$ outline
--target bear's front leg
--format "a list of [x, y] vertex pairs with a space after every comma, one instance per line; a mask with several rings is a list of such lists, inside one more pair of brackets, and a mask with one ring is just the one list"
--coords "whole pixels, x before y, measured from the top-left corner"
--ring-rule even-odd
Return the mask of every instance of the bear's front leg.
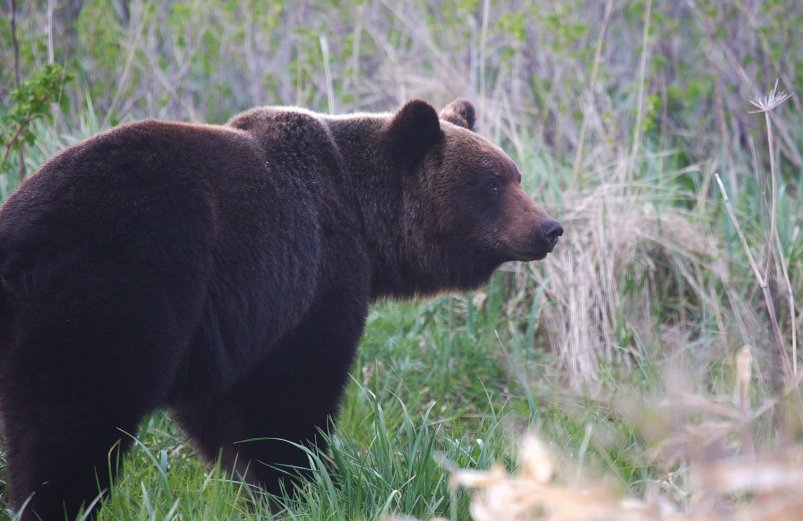
[[292, 444], [323, 447], [318, 430], [327, 431], [337, 410], [363, 327], [367, 308], [367, 296], [345, 293], [325, 295], [309, 311], [300, 325], [271, 350], [271, 354], [230, 390], [212, 398], [174, 407], [175, 417], [207, 458], [214, 459], [219, 456], [227, 470], [273, 494], [279, 494], [283, 482], [287, 488], [295, 483], [288, 477], [309, 466], [306, 452]]

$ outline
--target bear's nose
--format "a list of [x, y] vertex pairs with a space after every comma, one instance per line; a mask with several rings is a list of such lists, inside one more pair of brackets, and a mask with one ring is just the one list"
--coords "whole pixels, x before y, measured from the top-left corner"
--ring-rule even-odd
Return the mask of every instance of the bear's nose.
[[542, 231], [544, 235], [547, 239], [550, 246], [550, 249], [554, 247], [557, 242], [559, 237], [563, 235], [563, 229], [560, 223], [553, 219], [549, 219], [542, 224]]

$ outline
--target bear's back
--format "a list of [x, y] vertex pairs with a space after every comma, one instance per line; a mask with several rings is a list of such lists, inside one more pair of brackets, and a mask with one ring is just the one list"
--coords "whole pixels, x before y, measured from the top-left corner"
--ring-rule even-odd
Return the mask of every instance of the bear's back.
[[[151, 283], [150, 273], [169, 274], [168, 279], [185, 277], [187, 265], [200, 266], [193, 275], [204, 289], [207, 309], [214, 309], [217, 323], [200, 326], [210, 337], [205, 345], [214, 352], [205, 356], [248, 358], [247, 353], [233, 352], [246, 348], [255, 350], [298, 320], [313, 298], [320, 268], [321, 244], [319, 209], [322, 197], [313, 178], [317, 172], [301, 172], [293, 162], [271, 158], [252, 136], [238, 130], [219, 126], [143, 121], [109, 130], [63, 151], [25, 181], [0, 210], [0, 281], [6, 306], [25, 301], [85, 266], [93, 266], [99, 282], [105, 272], [130, 272], [131, 289]], [[79, 299], [82, 288], [74, 288]]]

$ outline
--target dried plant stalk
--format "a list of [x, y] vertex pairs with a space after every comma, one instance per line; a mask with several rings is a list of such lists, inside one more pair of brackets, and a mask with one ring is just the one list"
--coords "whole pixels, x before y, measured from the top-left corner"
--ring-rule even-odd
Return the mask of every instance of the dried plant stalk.
[[795, 301], [791, 283], [788, 272], [787, 262], [784, 256], [780, 238], [776, 235], [776, 245], [778, 249], [778, 254], [783, 275], [787, 290], [787, 297], [790, 316], [791, 333], [793, 374], [797, 376], [797, 327], [796, 320]]
[[727, 212], [736, 230], [748, 258], [748, 260], [763, 294], [769, 317], [772, 332], [783, 361], [788, 367], [788, 361], [772, 297], [769, 287], [754, 258], [752, 252], [740, 226], [719, 174], [715, 172], [715, 178], [723, 198]]
[[576, 185], [583, 155], [584, 142], [588, 124], [588, 113], [591, 109], [594, 97], [594, 88], [596, 84], [604, 41], [613, 5], [613, 0], [607, 0], [604, 12], [599, 35], [596, 47], [587, 93], [586, 106], [584, 111], [572, 169], [572, 177]]
[[[782, 247], [777, 231], [777, 175], [774, 150], [775, 150], [773, 128], [770, 113], [790, 98], [790, 94], [778, 90], [778, 79], [768, 95], [750, 100], [751, 104], [759, 109], [753, 113], [764, 113], [770, 164], [771, 201], [770, 206], [770, 230], [767, 240], [767, 257], [764, 280], [767, 284], [771, 276], [775, 247], [778, 249], [778, 255], [787, 287], [790, 312], [790, 323], [792, 330], [792, 368], [793, 374], [797, 374], [796, 318], [795, 316], [794, 299], [788, 275]], [[779, 346], [783, 349], [783, 343]]]

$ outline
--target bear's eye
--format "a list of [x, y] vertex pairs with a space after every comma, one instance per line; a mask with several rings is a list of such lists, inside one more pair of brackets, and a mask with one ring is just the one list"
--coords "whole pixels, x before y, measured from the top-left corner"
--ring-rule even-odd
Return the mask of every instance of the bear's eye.
[[501, 189], [501, 186], [498, 180], [492, 179], [486, 183], [486, 190], [492, 195], [498, 195]]

